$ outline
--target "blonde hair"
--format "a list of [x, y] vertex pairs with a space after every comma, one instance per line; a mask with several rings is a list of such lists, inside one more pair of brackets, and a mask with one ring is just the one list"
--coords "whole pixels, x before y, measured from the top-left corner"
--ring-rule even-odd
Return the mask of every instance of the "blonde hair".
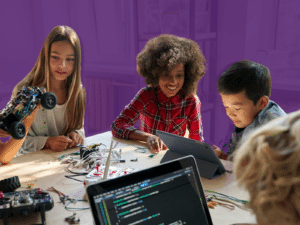
[[274, 224], [284, 220], [284, 224], [293, 223], [300, 220], [300, 111], [298, 111], [276, 119], [263, 126], [256, 131], [238, 148], [234, 154], [234, 161], [233, 170], [238, 183], [244, 186], [249, 191], [250, 197], [249, 207], [252, 209], [258, 218], [265, 222]]
[[72, 75], [67, 78], [67, 83], [68, 95], [66, 103], [66, 108], [65, 115], [67, 119], [67, 123], [63, 133], [68, 133], [75, 130], [83, 127], [84, 116], [86, 100], [86, 92], [82, 86], [81, 77], [81, 48], [79, 38], [75, 31], [71, 28], [67, 26], [55, 26], [48, 35], [44, 43], [40, 53], [36, 62], [33, 68], [22, 81], [17, 84], [13, 90], [12, 97], [14, 97], [18, 91], [24, 86], [33, 86], [44, 87], [48, 91], [50, 91], [49, 83], [50, 75], [50, 71], [49, 62], [51, 46], [54, 42], [63, 41], [67, 41], [73, 46], [75, 54], [75, 58], [74, 69]]

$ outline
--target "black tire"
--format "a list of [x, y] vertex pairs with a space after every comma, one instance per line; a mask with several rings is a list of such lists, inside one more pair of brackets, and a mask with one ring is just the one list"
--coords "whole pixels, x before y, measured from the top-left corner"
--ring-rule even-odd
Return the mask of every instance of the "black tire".
[[15, 121], [17, 122], [14, 122], [10, 125], [9, 132], [14, 139], [23, 139], [25, 137], [26, 131], [25, 125], [21, 122], [19, 121]]
[[8, 178], [0, 181], [0, 191], [4, 192], [2, 193], [11, 192], [15, 190], [20, 187], [21, 187], [21, 186], [18, 176], [13, 176], [15, 177]]
[[57, 100], [56, 95], [53, 93], [51, 92], [47, 92], [43, 94], [41, 98], [41, 106], [42, 104], [43, 108], [48, 109], [52, 109], [56, 106]]

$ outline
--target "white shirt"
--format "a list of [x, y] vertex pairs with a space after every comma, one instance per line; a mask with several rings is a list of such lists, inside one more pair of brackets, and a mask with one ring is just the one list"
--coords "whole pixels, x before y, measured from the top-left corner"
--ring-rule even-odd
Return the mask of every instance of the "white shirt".
[[[29, 131], [25, 140], [22, 146], [16, 156], [32, 152], [43, 149], [47, 141], [48, 137], [64, 135], [62, 132], [67, 122], [66, 120], [65, 113], [66, 104], [61, 105], [56, 105], [54, 109], [48, 110], [43, 108], [39, 109]], [[86, 137], [83, 126], [80, 130], [75, 131], [84, 138]]]

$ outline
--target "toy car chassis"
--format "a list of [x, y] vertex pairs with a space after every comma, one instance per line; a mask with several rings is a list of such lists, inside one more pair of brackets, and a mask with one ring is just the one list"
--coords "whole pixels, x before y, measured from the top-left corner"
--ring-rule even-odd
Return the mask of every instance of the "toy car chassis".
[[25, 136], [26, 132], [26, 128], [22, 122], [26, 117], [30, 115], [40, 102], [44, 109], [53, 109], [56, 105], [57, 99], [54, 93], [50, 92], [45, 92], [43, 88], [38, 87], [34, 87], [24, 86], [17, 94], [15, 98], [10, 100], [5, 107], [0, 113], [0, 128], [4, 130], [9, 132], [11, 136], [15, 139], [21, 139]]

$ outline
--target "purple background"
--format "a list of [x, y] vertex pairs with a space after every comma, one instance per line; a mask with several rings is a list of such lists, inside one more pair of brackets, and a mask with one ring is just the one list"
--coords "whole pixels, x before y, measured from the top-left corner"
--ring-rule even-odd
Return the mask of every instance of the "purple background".
[[232, 127], [231, 121], [227, 118], [216, 89], [216, 81], [225, 67], [238, 60], [247, 59], [267, 65], [270, 70], [273, 83], [271, 99], [278, 103], [287, 113], [300, 109], [299, 95], [300, 49], [300, 2], [296, 0], [200, 0], [140, 0], [136, 1], [58, 0], [46, 1], [26, 0], [1, 1], [0, 6], [0, 66], [1, 70], [0, 91], [0, 108], [2, 109], [8, 101], [13, 87], [31, 70], [35, 63], [47, 35], [55, 25], [67, 25], [73, 28], [79, 35], [82, 47], [82, 79], [87, 92], [87, 103], [85, 119], [85, 128], [87, 136], [109, 130], [112, 122], [124, 107], [134, 96], [140, 88], [145, 86], [143, 79], [136, 72], [135, 58], [148, 39], [163, 33], [170, 33], [180, 36], [187, 37], [198, 42], [208, 62], [208, 70], [198, 87], [198, 94], [202, 103], [202, 116], [205, 141], [220, 145], [229, 140]]

